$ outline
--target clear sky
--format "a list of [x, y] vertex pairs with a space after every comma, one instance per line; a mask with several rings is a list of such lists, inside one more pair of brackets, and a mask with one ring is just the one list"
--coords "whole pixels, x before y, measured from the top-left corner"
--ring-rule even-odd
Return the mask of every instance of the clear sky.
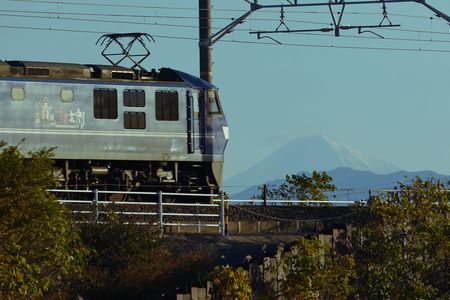
[[[229, 122], [231, 139], [226, 154], [225, 177], [229, 177], [251, 166], [290, 139], [321, 134], [327, 135], [407, 170], [431, 170], [450, 175], [450, 26], [421, 5], [413, 3], [387, 5], [389, 20], [394, 24], [402, 24], [399, 28], [373, 29], [382, 39], [371, 33], [358, 34], [357, 30], [343, 31], [341, 38], [334, 37], [333, 33], [285, 34], [269, 35], [284, 44], [279, 45], [267, 38], [257, 40], [248, 30], [274, 30], [279, 24], [280, 12], [272, 9], [256, 13], [213, 47], [213, 60], [214, 84], [220, 87], [223, 105]], [[0, 34], [1, 38], [0, 59], [72, 62], [81, 63], [106, 63], [100, 54], [102, 48], [94, 44], [102, 32], [146, 32], [155, 36], [156, 44], [151, 45], [152, 57], [144, 64], [148, 68], [171, 67], [198, 75], [198, 0], [139, 0], [96, 1], [78, 0], [18, 1], [0, 0]], [[331, 17], [327, 7], [290, 9], [285, 11], [285, 24], [292, 30], [330, 27]], [[347, 5], [342, 22], [346, 25], [377, 25], [383, 18], [381, 4], [367, 6]], [[213, 0], [214, 32], [245, 12], [249, 5], [243, 0]], [[450, 0], [426, 0], [450, 16]], [[281, 4], [282, 0], [264, 0], [262, 4]], [[303, 2], [326, 2], [323, 0], [306, 0]]]

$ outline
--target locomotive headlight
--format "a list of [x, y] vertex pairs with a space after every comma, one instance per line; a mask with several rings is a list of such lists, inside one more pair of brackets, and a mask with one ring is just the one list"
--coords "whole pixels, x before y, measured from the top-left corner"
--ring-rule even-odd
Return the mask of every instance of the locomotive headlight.
[[224, 126], [225, 127], [222, 127], [225, 139], [228, 140], [229, 138], [229, 128]]

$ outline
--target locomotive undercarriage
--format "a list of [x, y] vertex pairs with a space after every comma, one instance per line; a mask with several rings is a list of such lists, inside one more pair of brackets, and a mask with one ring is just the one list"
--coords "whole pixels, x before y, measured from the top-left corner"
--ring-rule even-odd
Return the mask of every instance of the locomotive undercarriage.
[[[153, 192], [188, 193], [197, 193], [208, 194], [217, 192], [218, 188], [211, 169], [211, 164], [199, 162], [153, 161], [109, 161], [65, 160], [56, 160], [55, 164], [58, 170], [57, 178], [61, 188], [71, 190], [88, 190], [117, 191]], [[142, 200], [143, 196], [125, 196], [117, 194], [113, 194], [112, 200], [119, 201], [127, 199], [130, 200]], [[182, 197], [165, 197], [168, 199], [183, 201]]]

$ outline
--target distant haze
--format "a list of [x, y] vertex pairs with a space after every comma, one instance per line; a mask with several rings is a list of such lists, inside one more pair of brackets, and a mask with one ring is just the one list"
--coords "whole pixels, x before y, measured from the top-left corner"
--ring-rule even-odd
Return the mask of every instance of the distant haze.
[[224, 185], [230, 188], [243, 189], [272, 180], [283, 178], [287, 174], [295, 174], [301, 171], [311, 172], [314, 170], [327, 171], [342, 167], [360, 171], [369, 171], [376, 174], [387, 174], [399, 171], [399, 168], [390, 163], [363, 153], [332, 138], [322, 135], [295, 139], [285, 144], [262, 160], [253, 166], [237, 175], [225, 181]]
[[[333, 183], [337, 186], [337, 191], [328, 194], [336, 200], [348, 200], [353, 201], [358, 200], [367, 199], [369, 195], [369, 190], [376, 194], [378, 189], [392, 189], [398, 187], [399, 183], [408, 184], [417, 176], [425, 180], [431, 179], [444, 181], [445, 182], [449, 180], [449, 176], [442, 175], [432, 171], [419, 171], [415, 172], [399, 171], [388, 174], [376, 174], [370, 171], [360, 171], [342, 167], [327, 171], [333, 179]], [[236, 190], [230, 194], [232, 199], [250, 199], [254, 196], [262, 192], [257, 188], [262, 184], [266, 184], [270, 186], [277, 186], [283, 183], [285, 179], [279, 178], [267, 182], [263, 182], [245, 189], [239, 192]], [[309, 176], [309, 172], [299, 171], [300, 174], [304, 173]]]

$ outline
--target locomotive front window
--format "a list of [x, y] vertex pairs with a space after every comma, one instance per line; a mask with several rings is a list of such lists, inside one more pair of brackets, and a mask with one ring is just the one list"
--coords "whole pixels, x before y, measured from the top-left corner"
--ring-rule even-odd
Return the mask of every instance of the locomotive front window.
[[11, 96], [12, 100], [17, 101], [23, 101], [25, 98], [25, 91], [23, 87], [17, 86], [13, 86], [11, 90]]
[[94, 117], [97, 119], [117, 119], [118, 115], [117, 106], [117, 89], [113, 89], [95, 88], [94, 91]]
[[221, 114], [221, 110], [220, 106], [219, 99], [217, 91], [213, 90], [209, 90], [211, 91], [208, 91], [208, 113], [211, 114]]
[[123, 105], [127, 107], [145, 107], [145, 91], [143, 90], [133, 90], [127, 89], [123, 91]]
[[161, 121], [179, 121], [178, 98], [178, 92], [174, 91], [156, 91], [155, 96], [155, 106], [156, 120]]
[[145, 129], [146, 127], [146, 116], [144, 112], [124, 112], [124, 128], [127, 129]]

